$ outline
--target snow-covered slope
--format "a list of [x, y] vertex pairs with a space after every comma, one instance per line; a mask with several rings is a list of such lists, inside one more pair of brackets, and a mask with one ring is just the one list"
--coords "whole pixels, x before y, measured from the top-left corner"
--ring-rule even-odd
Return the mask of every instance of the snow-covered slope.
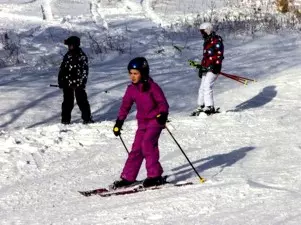
[[[215, 103], [223, 112], [209, 117], [203, 115], [193, 118], [187, 116], [195, 106], [199, 81], [195, 70], [187, 66], [187, 59], [200, 59], [202, 41], [197, 31], [189, 30], [179, 31], [165, 30], [157, 25], [170, 25], [172, 15], [184, 18], [188, 14], [209, 4], [202, 1], [141, 1], [19, 1], [1, 1], [0, 21], [2, 34], [7, 33], [11, 38], [20, 39], [21, 51], [19, 56], [25, 63], [0, 69], [0, 169], [0, 224], [186, 224], [300, 224], [300, 199], [301, 122], [300, 65], [301, 44], [298, 32], [282, 33], [278, 35], [268, 35], [258, 38], [225, 36], [225, 52], [224, 71], [256, 79], [256, 83], [245, 86], [221, 76], [217, 80], [215, 88]], [[196, 175], [165, 129], [160, 140], [161, 160], [165, 173], [171, 175], [170, 181], [191, 180], [195, 185], [106, 198], [94, 197], [86, 198], [78, 194], [77, 190], [86, 190], [107, 186], [118, 178], [127, 155], [120, 140], [113, 135], [112, 130], [122, 95], [128, 83], [126, 67], [129, 59], [141, 54], [147, 57], [151, 66], [152, 77], [161, 85], [171, 106], [169, 128], [201, 175], [208, 180], [201, 185]], [[83, 35], [83, 48], [91, 55], [91, 69], [87, 88], [94, 118], [97, 122], [90, 125], [82, 125], [77, 107], [73, 111], [73, 124], [66, 126], [59, 124], [62, 95], [60, 90], [49, 87], [49, 83], [56, 83], [57, 70], [61, 56], [66, 50], [61, 41], [71, 34], [84, 34], [88, 32], [99, 40], [106, 35], [123, 37], [119, 43], [126, 43], [127, 53], [119, 54], [115, 49], [99, 55], [93, 54], [88, 37]], [[124, 125], [123, 136], [127, 146], [131, 146], [136, 127], [134, 110]], [[41, 4], [53, 14], [46, 20], [42, 20]], [[216, 1], [219, 7], [229, 7], [222, 1]], [[143, 167], [138, 178], [143, 179], [146, 173]], [[174, 46], [185, 47], [179, 52]], [[3, 40], [0, 50], [6, 45]]]

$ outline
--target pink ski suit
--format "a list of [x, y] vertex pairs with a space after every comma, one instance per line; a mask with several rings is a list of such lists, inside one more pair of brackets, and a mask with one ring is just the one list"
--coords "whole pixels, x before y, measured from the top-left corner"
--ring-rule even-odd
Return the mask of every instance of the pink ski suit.
[[131, 152], [129, 154], [122, 173], [121, 178], [131, 181], [135, 181], [140, 169], [144, 157], [146, 161], [147, 177], [151, 178], [161, 176], [163, 172], [163, 170], [159, 161], [159, 155], [158, 140], [161, 132], [164, 126], [159, 124], [156, 119], [156, 116], [161, 113], [168, 113], [169, 106], [164, 94], [159, 85], [149, 78], [148, 82], [150, 87], [147, 91], [143, 92], [142, 89], [143, 83], [135, 84], [130, 84], [127, 89], [123, 98], [118, 117], [119, 120], [125, 120], [133, 104], [136, 103], [137, 113], [136, 117], [138, 122], [138, 130], [137, 128], [135, 139], [133, 143]]

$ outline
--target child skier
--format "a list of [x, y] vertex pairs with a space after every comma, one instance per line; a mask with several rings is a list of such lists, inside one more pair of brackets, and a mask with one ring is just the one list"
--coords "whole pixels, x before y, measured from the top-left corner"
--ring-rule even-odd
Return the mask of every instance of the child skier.
[[215, 112], [213, 97], [213, 91], [212, 89], [215, 81], [219, 73], [221, 72], [224, 48], [222, 38], [216, 34], [213, 30], [213, 26], [209, 23], [202, 23], [199, 28], [204, 40], [203, 58], [201, 64], [197, 66], [199, 69], [199, 76], [201, 79], [201, 84], [199, 89], [198, 98], [198, 106], [191, 114], [191, 116], [196, 116], [203, 112], [209, 115]]
[[64, 124], [70, 124], [71, 120], [71, 113], [74, 106], [74, 94], [82, 115], [83, 123], [86, 124], [95, 122], [92, 119], [91, 114], [90, 105], [87, 98], [87, 94], [85, 88], [87, 82], [88, 74], [88, 59], [86, 55], [80, 47], [80, 38], [76, 36], [72, 36], [64, 41], [64, 44], [68, 46], [68, 51], [65, 55], [62, 64], [61, 62], [60, 70], [58, 76], [58, 82], [59, 88], [63, 89], [63, 97], [64, 99], [62, 104], [61, 123]]
[[143, 186], [146, 187], [161, 185], [165, 182], [162, 177], [163, 170], [159, 161], [159, 154], [158, 141], [160, 134], [166, 123], [168, 114], [169, 105], [159, 85], [152, 80], [149, 75], [149, 66], [147, 60], [143, 57], [138, 57], [131, 60], [128, 65], [129, 76], [132, 82], [127, 88], [121, 105], [116, 123], [113, 129], [115, 136], [119, 136], [123, 124], [134, 102], [136, 104], [137, 112], [136, 119], [137, 117], [138, 127], [131, 151], [126, 162], [120, 177], [121, 179], [114, 182], [112, 186], [114, 189], [130, 185], [135, 182], [143, 160], [144, 158], [146, 162], [147, 177], [143, 182]]

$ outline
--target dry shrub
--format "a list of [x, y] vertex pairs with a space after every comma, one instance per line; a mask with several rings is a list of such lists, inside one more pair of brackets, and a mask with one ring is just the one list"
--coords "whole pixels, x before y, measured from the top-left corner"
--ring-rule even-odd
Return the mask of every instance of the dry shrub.
[[278, 11], [284, 13], [288, 12], [289, 10], [289, 0], [276, 0], [276, 6]]

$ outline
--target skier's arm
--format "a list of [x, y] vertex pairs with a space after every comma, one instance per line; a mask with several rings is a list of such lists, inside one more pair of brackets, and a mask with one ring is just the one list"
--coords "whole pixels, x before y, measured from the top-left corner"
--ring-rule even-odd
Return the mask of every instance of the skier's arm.
[[124, 121], [126, 118], [134, 102], [134, 101], [131, 95], [130, 90], [130, 86], [128, 86], [124, 96], [123, 97], [121, 106], [119, 112], [118, 116], [118, 120], [120, 120]]
[[62, 67], [63, 61], [60, 67], [60, 69], [58, 75], [58, 84], [60, 88], [62, 86], [63, 78], [63, 71]]
[[84, 56], [81, 56], [81, 61], [80, 59], [81, 63], [82, 72], [81, 83], [84, 87], [85, 86], [87, 82], [89, 70], [88, 61], [88, 57], [86, 55], [82, 55]]
[[65, 55], [62, 62], [60, 66], [60, 69], [58, 75], [58, 84], [61, 89], [63, 87], [65, 72], [65, 70], [67, 62], [66, 55]]
[[158, 106], [159, 110], [160, 113], [164, 113], [168, 114], [169, 109], [169, 105], [164, 94], [162, 90], [157, 83], [153, 83], [153, 90], [152, 92], [154, 99], [156, 102]]

